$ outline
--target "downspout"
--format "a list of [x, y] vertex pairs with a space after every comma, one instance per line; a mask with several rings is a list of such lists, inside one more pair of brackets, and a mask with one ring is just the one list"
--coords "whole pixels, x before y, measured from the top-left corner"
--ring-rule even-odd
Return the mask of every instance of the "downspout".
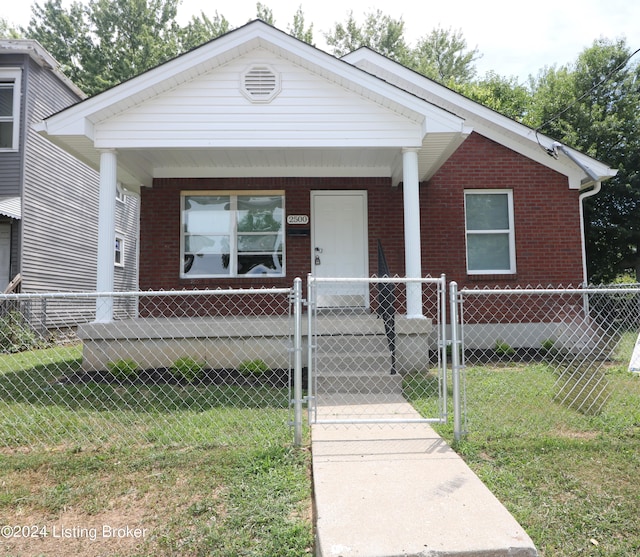
[[582, 181], [579, 197], [579, 211], [581, 235], [583, 270], [583, 283], [586, 287], [588, 281], [586, 251], [586, 239], [584, 217], [584, 200], [599, 193], [600, 192], [602, 183], [600, 177], [589, 167], [581, 161], [564, 145], [558, 142], [553, 142], [552, 149], [547, 152], [557, 158], [557, 152], [560, 151], [564, 154], [587, 175]]
[[579, 195], [579, 211], [581, 235], [583, 271], [583, 284], [586, 286], [588, 282], [586, 248], [586, 240], [584, 216], [584, 200], [599, 193], [602, 185], [601, 181], [596, 181], [591, 189], [587, 189], [586, 191], [582, 191]]

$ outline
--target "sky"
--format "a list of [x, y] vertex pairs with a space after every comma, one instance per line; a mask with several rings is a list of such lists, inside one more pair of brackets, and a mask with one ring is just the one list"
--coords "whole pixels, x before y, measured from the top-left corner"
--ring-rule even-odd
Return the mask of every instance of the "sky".
[[[547, 66], [558, 66], [574, 62], [581, 51], [590, 46], [599, 38], [616, 39], [625, 38], [631, 51], [640, 48], [640, 2], [633, 0], [567, 0], [552, 2], [527, 2], [521, 0], [350, 0], [344, 2], [337, 0], [262, 0], [262, 4], [272, 10], [276, 27], [286, 31], [292, 25], [294, 13], [301, 6], [307, 27], [312, 24], [316, 47], [329, 51], [323, 36], [338, 23], [345, 23], [351, 10], [357, 23], [364, 22], [365, 14], [378, 11], [405, 22], [405, 40], [412, 46], [436, 27], [460, 31], [470, 49], [476, 48], [481, 55], [476, 65], [480, 77], [490, 70], [506, 77], [516, 77], [521, 83]], [[183, 25], [194, 15], [199, 15], [201, 11], [210, 16], [217, 12], [228, 20], [235, 28], [256, 17], [256, 1], [234, 0], [230, 2], [216, 2], [212, 0], [182, 0], [178, 8], [178, 22]], [[31, 3], [23, 0], [0, 0], [0, 16], [15, 26], [27, 26], [31, 13]], [[69, 6], [70, 0], [63, 0], [63, 6]]]

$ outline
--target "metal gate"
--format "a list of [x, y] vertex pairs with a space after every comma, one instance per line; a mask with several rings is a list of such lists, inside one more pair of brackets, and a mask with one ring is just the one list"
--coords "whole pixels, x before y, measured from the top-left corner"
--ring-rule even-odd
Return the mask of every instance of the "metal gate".
[[[447, 418], [447, 401], [446, 284], [445, 277], [417, 279], [397, 278], [324, 278], [309, 276], [307, 302], [307, 378], [309, 423], [373, 423], [444, 422]], [[369, 294], [364, 303], [358, 306], [340, 305], [328, 308], [324, 301], [319, 308], [318, 291], [327, 299], [327, 292], [344, 290], [349, 284], [363, 287]], [[422, 316], [405, 316], [408, 296], [421, 300]]]

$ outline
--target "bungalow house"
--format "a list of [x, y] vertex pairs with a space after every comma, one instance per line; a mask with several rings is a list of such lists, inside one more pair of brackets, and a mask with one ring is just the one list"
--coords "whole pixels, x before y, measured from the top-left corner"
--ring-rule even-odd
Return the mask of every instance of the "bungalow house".
[[[74, 105], [86, 97], [59, 69], [58, 63], [37, 41], [0, 39], [0, 292], [8, 290], [29, 293], [69, 291], [95, 291], [96, 269], [99, 174], [94, 170], [35, 131], [32, 127], [46, 116]], [[118, 290], [131, 290], [137, 286], [137, 238], [139, 198], [119, 186], [113, 190], [114, 235], [111, 239], [109, 258], [110, 273]]]
[[[366, 277], [377, 273], [377, 243], [381, 240], [391, 274], [408, 277], [445, 276], [465, 286], [580, 284], [586, 281], [582, 199], [598, 192], [602, 182], [616, 173], [608, 166], [564, 146], [364, 47], [339, 59], [257, 20], [226, 34], [115, 87], [46, 118], [36, 129], [44, 136], [100, 173], [100, 217], [97, 290], [111, 292], [114, 279], [113, 248], [117, 183], [141, 195], [139, 288], [143, 290], [290, 286], [295, 276]], [[349, 287], [319, 298], [319, 305], [369, 307], [369, 293]], [[408, 291], [402, 313], [418, 319], [422, 314], [420, 291]], [[110, 323], [114, 312], [108, 300], [100, 300], [95, 321]]]

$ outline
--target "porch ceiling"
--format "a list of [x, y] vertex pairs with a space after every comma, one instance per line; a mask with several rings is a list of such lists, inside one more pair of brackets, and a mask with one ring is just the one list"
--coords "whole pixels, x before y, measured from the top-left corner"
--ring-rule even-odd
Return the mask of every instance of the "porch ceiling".
[[[150, 187], [154, 178], [265, 177], [390, 177], [395, 187], [402, 181], [402, 150], [396, 147], [310, 148], [285, 148], [145, 149], [118, 149], [119, 179], [131, 189], [135, 189], [135, 183]], [[427, 134], [419, 151], [419, 176], [422, 181], [429, 179], [463, 141], [466, 135], [458, 133]]]

